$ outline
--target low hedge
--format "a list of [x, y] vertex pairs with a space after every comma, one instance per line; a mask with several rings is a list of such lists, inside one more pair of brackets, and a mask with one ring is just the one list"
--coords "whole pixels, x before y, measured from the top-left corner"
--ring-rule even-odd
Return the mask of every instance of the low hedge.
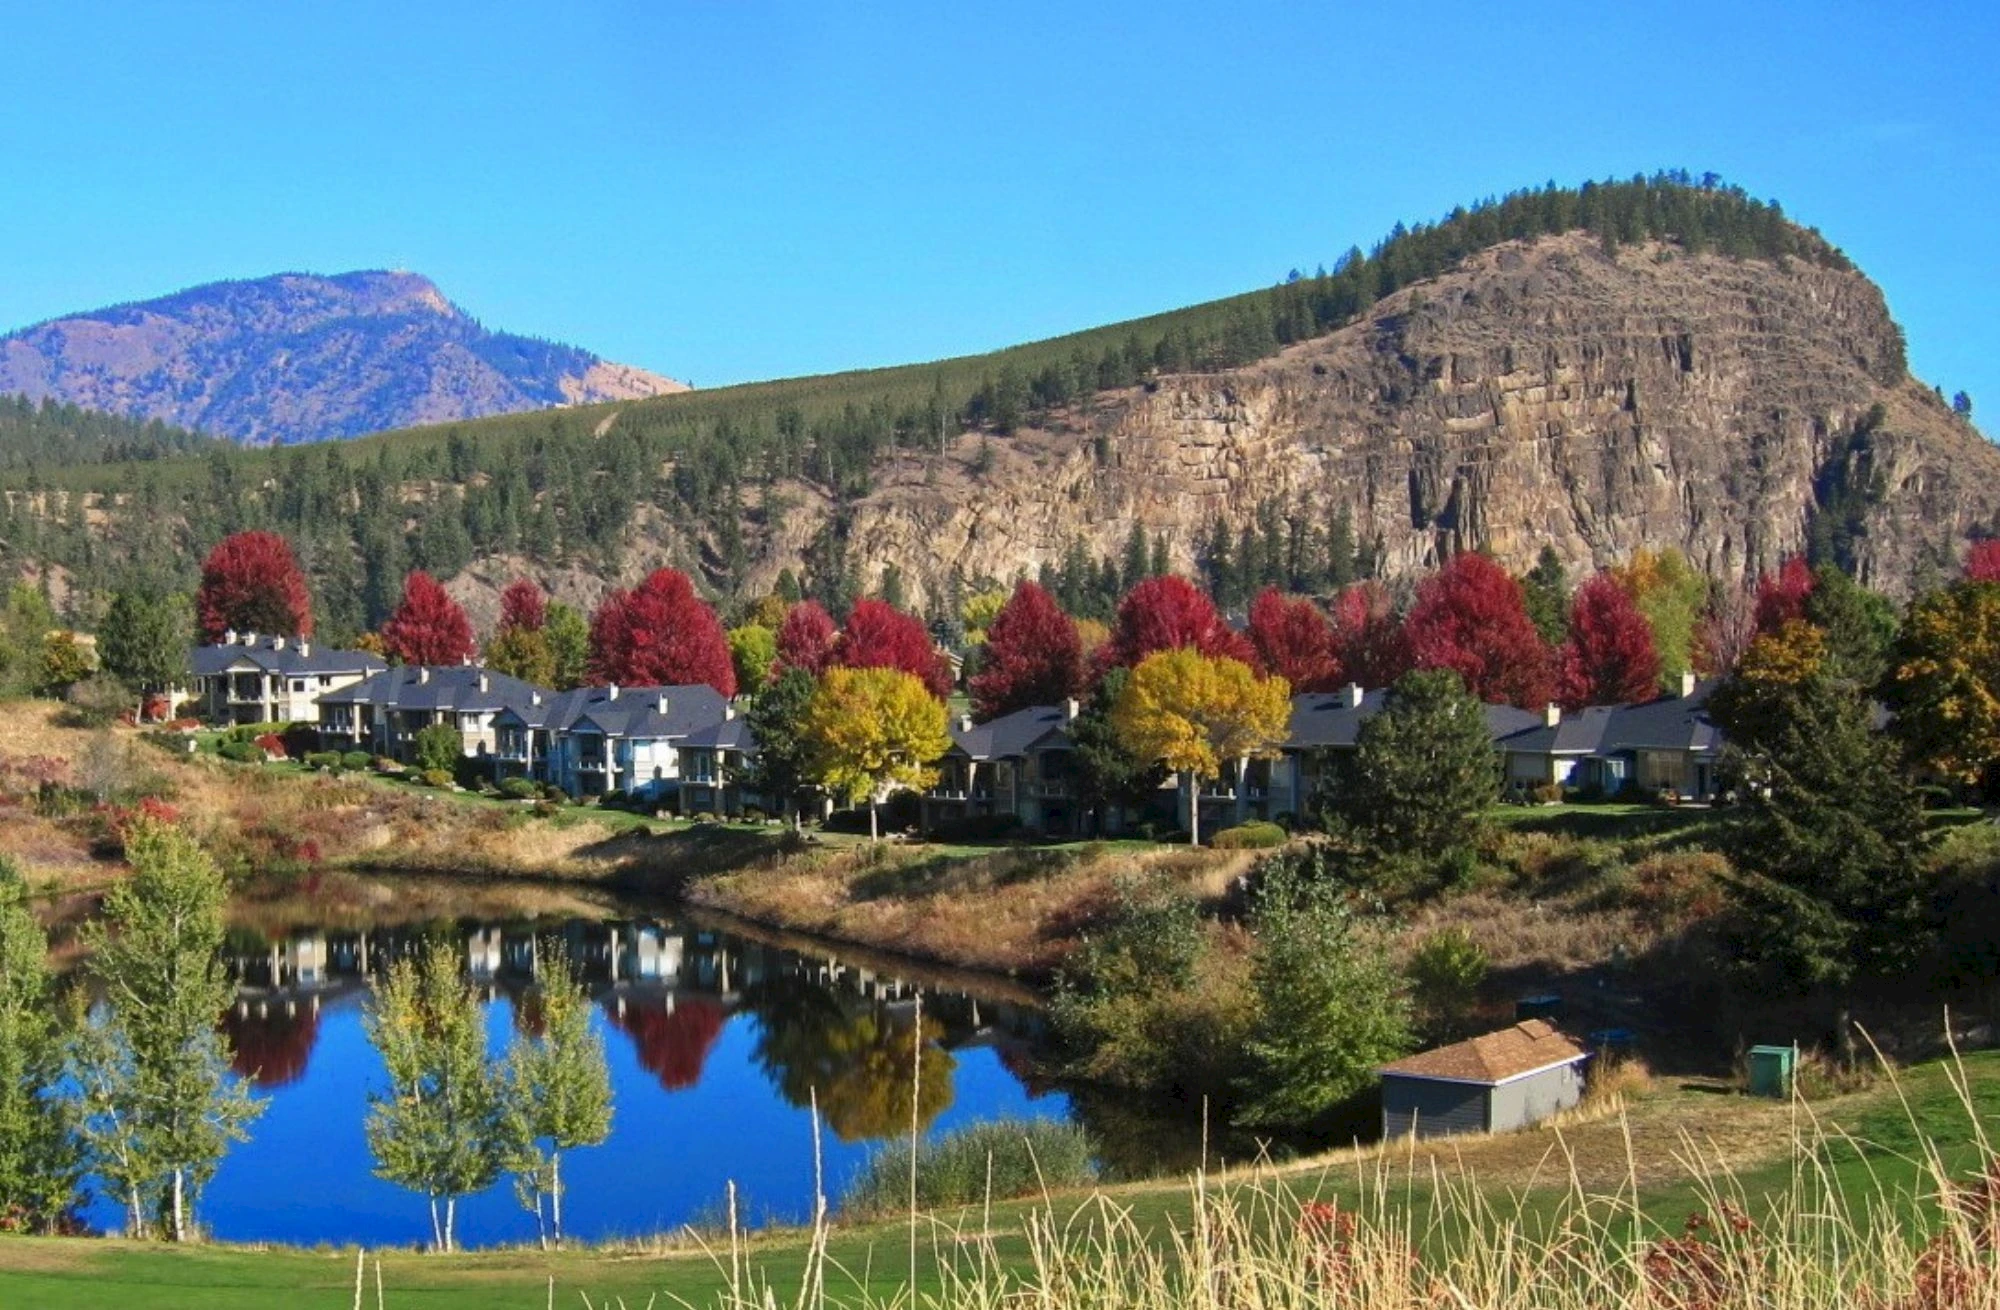
[[1286, 832], [1276, 822], [1252, 821], [1216, 832], [1209, 843], [1215, 848], [1226, 850], [1245, 850], [1268, 849], [1283, 846], [1288, 839]]
[[340, 764], [342, 768], [355, 771], [366, 770], [373, 765], [374, 759], [368, 752], [359, 750], [351, 750], [340, 754]]
[[218, 744], [217, 753], [221, 758], [232, 762], [248, 764], [265, 762], [266, 756], [265, 751], [252, 740], [229, 739]]
[[500, 782], [499, 789], [503, 796], [518, 800], [534, 800], [541, 796], [541, 788], [533, 781], [523, 777], [510, 777]]

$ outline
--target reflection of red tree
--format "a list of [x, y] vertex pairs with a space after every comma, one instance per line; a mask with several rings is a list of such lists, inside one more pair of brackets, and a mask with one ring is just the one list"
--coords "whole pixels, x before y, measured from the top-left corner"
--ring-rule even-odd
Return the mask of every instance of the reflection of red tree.
[[608, 1009], [613, 1023], [633, 1039], [641, 1065], [655, 1075], [667, 1091], [685, 1090], [698, 1082], [706, 1059], [720, 1034], [725, 1016], [719, 1003], [706, 997], [679, 997], [670, 1011], [664, 1001], [627, 1001], [622, 1014], [614, 1002]]
[[303, 1075], [318, 1035], [319, 1014], [310, 1004], [299, 1004], [295, 1013], [287, 1013], [283, 1005], [274, 1005], [261, 1015], [254, 1010], [242, 1015], [234, 1007], [224, 1013], [221, 1026], [232, 1046], [231, 1069], [267, 1089], [292, 1083]]

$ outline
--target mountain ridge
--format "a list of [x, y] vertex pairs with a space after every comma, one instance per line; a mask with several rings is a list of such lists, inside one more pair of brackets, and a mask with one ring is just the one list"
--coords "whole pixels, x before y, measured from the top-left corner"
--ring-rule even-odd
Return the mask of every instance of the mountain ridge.
[[254, 445], [342, 438], [421, 423], [461, 420], [569, 404], [624, 400], [685, 389], [684, 385], [635, 367], [610, 363], [582, 348], [486, 329], [425, 276], [405, 271], [361, 270], [331, 275], [294, 272], [208, 283], [157, 297], [54, 318], [0, 335], [0, 394], [22, 394], [138, 419], [153, 419]]

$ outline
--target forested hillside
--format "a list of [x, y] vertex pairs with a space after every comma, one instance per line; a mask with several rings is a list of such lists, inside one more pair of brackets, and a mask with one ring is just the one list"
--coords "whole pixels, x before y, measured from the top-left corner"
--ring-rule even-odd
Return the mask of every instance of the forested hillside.
[[0, 468], [22, 470], [63, 468], [99, 462], [121, 466], [220, 449], [226, 443], [155, 420], [138, 421], [45, 400], [39, 404], [21, 396], [0, 396]]
[[[1228, 594], [1268, 580], [1310, 589], [1359, 571], [1400, 578], [1462, 548], [1487, 547], [1522, 569], [1549, 543], [1573, 565], [1611, 562], [1641, 545], [1676, 547], [1712, 572], [1742, 576], [1829, 534], [1820, 502], [1837, 505], [1844, 562], [1894, 592], [1922, 554], [1937, 567], [1992, 518], [1977, 463], [1991, 449], [1906, 376], [1901, 336], [1874, 289], [1830, 243], [1738, 190], [1677, 174], [1566, 189], [1551, 185], [1461, 209], [1266, 290], [983, 356], [423, 428], [332, 445], [133, 462], [54, 459], [0, 473], [8, 564], [30, 574], [52, 565], [52, 592], [96, 594], [139, 573], [186, 587], [199, 552], [231, 530], [272, 526], [299, 544], [333, 635], [378, 625], [413, 565], [445, 577], [483, 618], [506, 575], [526, 570], [580, 604], [662, 562], [686, 567], [723, 598], [794, 587], [839, 604], [864, 591], [893, 591], [940, 613], [978, 581], [1041, 573], [1082, 613], [1105, 607], [1137, 554], [1208, 572]], [[1923, 512], [1935, 520], [1911, 549], [1883, 554], [1885, 515]]]

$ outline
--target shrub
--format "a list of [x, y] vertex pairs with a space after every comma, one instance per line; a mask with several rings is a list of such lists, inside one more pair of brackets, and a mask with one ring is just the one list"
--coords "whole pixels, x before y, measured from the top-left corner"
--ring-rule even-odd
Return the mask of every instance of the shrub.
[[454, 778], [450, 771], [442, 769], [424, 769], [419, 776], [419, 781], [426, 786], [439, 789], [451, 789], [454, 785]]
[[558, 785], [551, 783], [542, 787], [542, 795], [544, 800], [552, 804], [559, 805], [568, 803], [570, 799], [569, 795]]
[[1268, 849], [1283, 846], [1288, 839], [1285, 830], [1276, 823], [1253, 821], [1218, 831], [1211, 840], [1212, 847], [1225, 850], [1245, 850]]
[[220, 757], [233, 762], [248, 764], [265, 762], [265, 753], [254, 741], [242, 740], [225, 740], [218, 745], [217, 752]]
[[553, 818], [560, 814], [560, 805], [556, 802], [547, 799], [543, 799], [536, 802], [532, 811], [537, 818]]
[[743, 808], [739, 816], [744, 823], [764, 823], [767, 817], [766, 813], [760, 806], [748, 805]]
[[[916, 1159], [917, 1205], [929, 1209], [1038, 1195], [1043, 1190], [1084, 1186], [1097, 1179], [1096, 1144], [1086, 1131], [1067, 1122], [1029, 1118], [975, 1124], [919, 1144]], [[889, 1215], [908, 1205], [911, 1168], [909, 1142], [898, 1139], [874, 1154], [840, 1200], [843, 1212], [854, 1217]]]
[[290, 759], [290, 753], [283, 738], [277, 734], [264, 734], [255, 739], [255, 745], [270, 758], [281, 759]]
[[1489, 969], [1488, 957], [1464, 928], [1452, 927], [1433, 931], [1418, 943], [1404, 969], [1410, 980], [1418, 1021], [1426, 1034], [1434, 1038], [1456, 1037], [1463, 1028]]
[[540, 795], [540, 789], [534, 781], [523, 777], [510, 777], [500, 783], [499, 788], [502, 795], [517, 800], [534, 800]]
[[457, 765], [463, 754], [461, 736], [448, 724], [431, 724], [420, 730], [415, 736], [413, 744], [414, 759], [418, 767], [425, 772], [451, 772]]
[[1534, 786], [1529, 792], [1531, 799], [1538, 804], [1553, 804], [1563, 802], [1565, 792], [1561, 784], [1552, 781]]
[[243, 724], [231, 726], [224, 731], [224, 740], [229, 741], [250, 742], [262, 736], [282, 733], [288, 728], [287, 724], [275, 722]]
[[621, 789], [612, 789], [602, 794], [599, 801], [600, 806], [611, 807], [618, 807], [624, 805], [627, 800], [627, 793]]
[[318, 771], [336, 771], [342, 766], [342, 756], [337, 752], [312, 752], [305, 755], [302, 762], [306, 768]]
[[353, 771], [358, 771], [368, 769], [374, 761], [367, 751], [353, 750], [340, 754], [340, 764], [342, 768]]

